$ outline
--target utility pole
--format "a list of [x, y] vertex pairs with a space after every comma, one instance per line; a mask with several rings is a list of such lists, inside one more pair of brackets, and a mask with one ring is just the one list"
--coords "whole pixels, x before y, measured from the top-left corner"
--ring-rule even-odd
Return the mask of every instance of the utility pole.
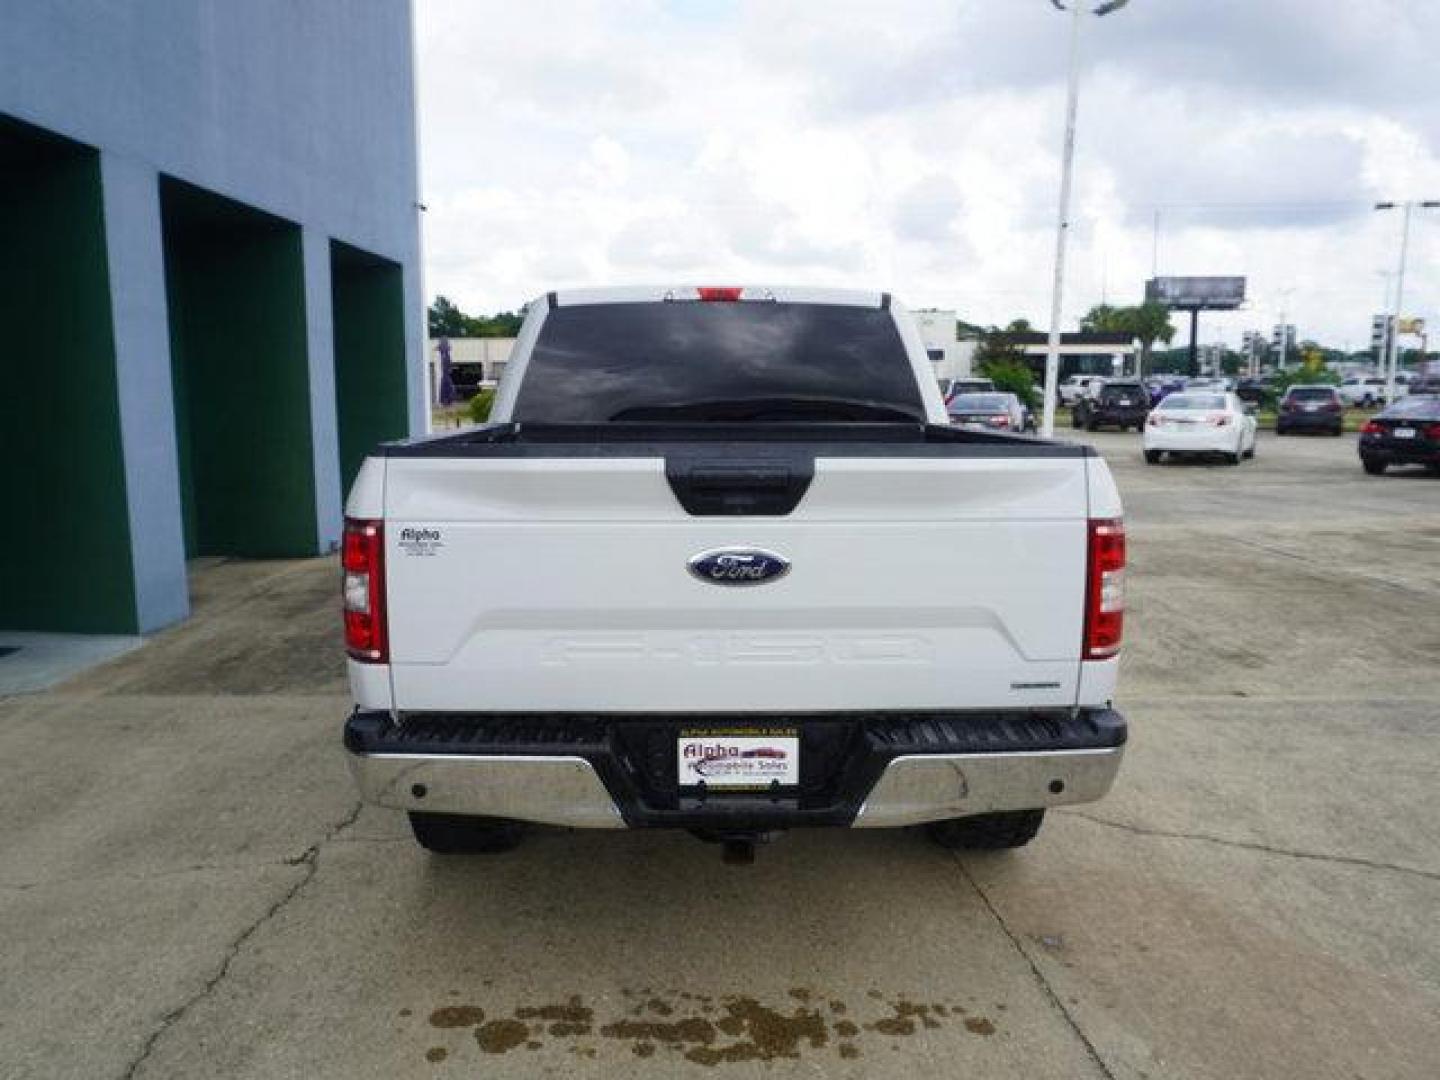
[[1059, 199], [1055, 260], [1045, 378], [1042, 435], [1047, 438], [1053, 437], [1057, 394], [1065, 261], [1070, 222], [1069, 215], [1073, 174], [1073, 158], [1078, 107], [1079, 71], [1081, 33], [1084, 12], [1078, 0], [1072, 0], [1070, 58], [1061, 185]]
[[1409, 235], [1413, 204], [1407, 200], [1403, 207], [1403, 220], [1399, 264], [1396, 275], [1395, 300], [1387, 346], [1386, 379], [1386, 405], [1395, 402], [1395, 377], [1399, 357], [1398, 344], [1403, 307], [1404, 282], [1408, 253]]
[[[1061, 183], [1057, 221], [1056, 249], [1045, 375], [1042, 436], [1053, 437], [1058, 379], [1065, 262], [1070, 223], [1070, 209], [1080, 73], [1080, 50], [1082, 21], [1087, 13], [1080, 0], [1071, 0], [1069, 10], [1071, 17], [1070, 57]], [[1104, 0], [1090, 12], [1098, 16], [1107, 15], [1125, 6], [1130, 0]], [[1068, 10], [1062, 0], [1051, 0], [1052, 5], [1063, 11]]]
[[1105, 0], [1087, 14], [1080, 0], [1071, 0], [1068, 9], [1062, 0], [1049, 0], [1058, 10], [1070, 12], [1070, 82], [1066, 94], [1066, 142], [1060, 168], [1060, 209], [1056, 224], [1056, 277], [1050, 293], [1050, 342], [1045, 350], [1045, 406], [1039, 432], [1048, 439], [1056, 433], [1056, 391], [1060, 376], [1060, 313], [1066, 293], [1066, 243], [1070, 235], [1070, 189], [1076, 154], [1076, 115], [1080, 107], [1080, 23], [1089, 13], [1103, 16], [1121, 10], [1131, 0]]
[[1158, 261], [1159, 241], [1161, 222], [1161, 211], [1158, 206], [1154, 209], [1152, 241], [1152, 270], [1151, 279], [1158, 278]]
[[1402, 315], [1404, 287], [1412, 212], [1417, 205], [1423, 209], [1440, 208], [1440, 200], [1428, 200], [1417, 202], [1410, 200], [1400, 203], [1391, 201], [1376, 203], [1374, 209], [1380, 211], [1401, 208], [1402, 212], [1401, 242], [1390, 331], [1386, 347], [1385, 371], [1387, 404], [1395, 402], [1395, 383], [1399, 357], [1398, 348], [1399, 326]]

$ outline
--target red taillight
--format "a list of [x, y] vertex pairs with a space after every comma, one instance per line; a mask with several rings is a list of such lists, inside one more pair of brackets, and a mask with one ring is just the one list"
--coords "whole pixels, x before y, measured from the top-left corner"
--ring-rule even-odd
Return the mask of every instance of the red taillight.
[[1369, 420], [1363, 426], [1361, 430], [1361, 434], [1370, 435], [1380, 434], [1384, 432], [1384, 427], [1374, 420]]
[[1425, 436], [1428, 440], [1440, 442], [1440, 424], [1432, 424], [1425, 429]]
[[993, 416], [986, 419], [986, 423], [992, 427], [1001, 427], [1008, 428], [1010, 423], [1008, 416]]
[[1082, 660], [1099, 660], [1111, 658], [1119, 653], [1123, 634], [1124, 604], [1124, 572], [1126, 560], [1126, 546], [1123, 519], [1090, 519], [1088, 535], [1088, 563]]
[[373, 663], [388, 663], [388, 645], [385, 607], [383, 527], [381, 521], [346, 518], [342, 549], [343, 582], [342, 591], [346, 647], [350, 656], [359, 661]]
[[743, 291], [743, 287], [698, 287], [697, 291], [700, 301], [717, 302], [734, 302], [740, 300]]

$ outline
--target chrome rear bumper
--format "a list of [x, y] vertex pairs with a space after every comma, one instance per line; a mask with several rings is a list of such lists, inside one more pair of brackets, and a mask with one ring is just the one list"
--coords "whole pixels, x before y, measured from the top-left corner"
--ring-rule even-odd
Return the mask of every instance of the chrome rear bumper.
[[856, 828], [908, 826], [976, 814], [1040, 808], [1102, 799], [1113, 784], [1123, 756], [1123, 747], [1090, 750], [952, 755], [911, 755], [892, 759], [862, 805], [853, 824]]
[[[346, 756], [364, 801], [414, 812], [497, 817], [576, 828], [625, 828], [624, 816], [592, 764], [586, 758], [569, 756], [368, 754], [351, 752]], [[1104, 749], [951, 755], [923, 754], [901, 756], [889, 761], [850, 824], [859, 828], [901, 827], [975, 814], [1039, 808], [1099, 800], [1109, 790], [1119, 769], [1124, 746]]]
[[398, 754], [362, 754], [351, 752], [346, 756], [364, 802], [416, 812], [497, 817], [576, 828], [624, 828], [624, 819], [590, 762], [581, 757], [495, 756]]

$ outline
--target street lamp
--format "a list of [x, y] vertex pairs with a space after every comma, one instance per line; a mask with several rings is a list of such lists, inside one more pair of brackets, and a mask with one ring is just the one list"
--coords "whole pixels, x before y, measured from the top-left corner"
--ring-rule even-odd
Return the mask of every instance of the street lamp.
[[1423, 209], [1440, 208], [1440, 200], [1392, 202], [1378, 202], [1373, 206], [1377, 212], [1400, 208], [1403, 212], [1400, 250], [1393, 309], [1386, 345], [1385, 369], [1386, 377], [1386, 403], [1395, 402], [1395, 381], [1398, 364], [1398, 348], [1399, 326], [1402, 314], [1404, 283], [1408, 254], [1409, 235], [1412, 211], [1417, 206]]
[[[1042, 433], [1046, 437], [1053, 437], [1059, 362], [1061, 309], [1063, 300], [1065, 255], [1070, 224], [1069, 218], [1078, 99], [1081, 28], [1086, 11], [1080, 2], [1074, 2], [1069, 6], [1062, 0], [1050, 0], [1056, 9], [1070, 12], [1072, 17], [1066, 123], [1058, 217], [1051, 314], [1046, 363]], [[1107, 15], [1124, 7], [1130, 0], [1105, 0], [1089, 12], [1097, 16]]]

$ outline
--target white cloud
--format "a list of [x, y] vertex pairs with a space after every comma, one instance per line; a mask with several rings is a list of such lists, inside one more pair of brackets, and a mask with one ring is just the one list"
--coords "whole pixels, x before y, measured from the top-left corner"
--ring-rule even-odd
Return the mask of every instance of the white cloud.
[[[551, 287], [645, 281], [793, 281], [889, 288], [914, 305], [958, 307], [972, 321], [1043, 320], [1048, 308], [1067, 26], [1045, 0], [908, 0], [902, 3], [662, 0], [513, 4], [429, 0], [416, 6], [428, 284], [471, 310], [507, 309]], [[1254, 310], [1208, 320], [1206, 338], [1272, 322], [1282, 301], [1304, 335], [1360, 345], [1394, 259], [1396, 220], [1369, 211], [1375, 198], [1440, 197], [1440, 135], [1426, 53], [1440, 31], [1440, 6], [1421, 0], [1350, 0], [1342, 6], [1303, 0], [1137, 0], [1119, 14], [1088, 24], [1067, 319], [1102, 299], [1134, 301], [1151, 269], [1154, 213], [1160, 208], [1160, 272], [1248, 274]], [[1416, 221], [1410, 293], [1417, 314], [1438, 317], [1440, 221]]]

